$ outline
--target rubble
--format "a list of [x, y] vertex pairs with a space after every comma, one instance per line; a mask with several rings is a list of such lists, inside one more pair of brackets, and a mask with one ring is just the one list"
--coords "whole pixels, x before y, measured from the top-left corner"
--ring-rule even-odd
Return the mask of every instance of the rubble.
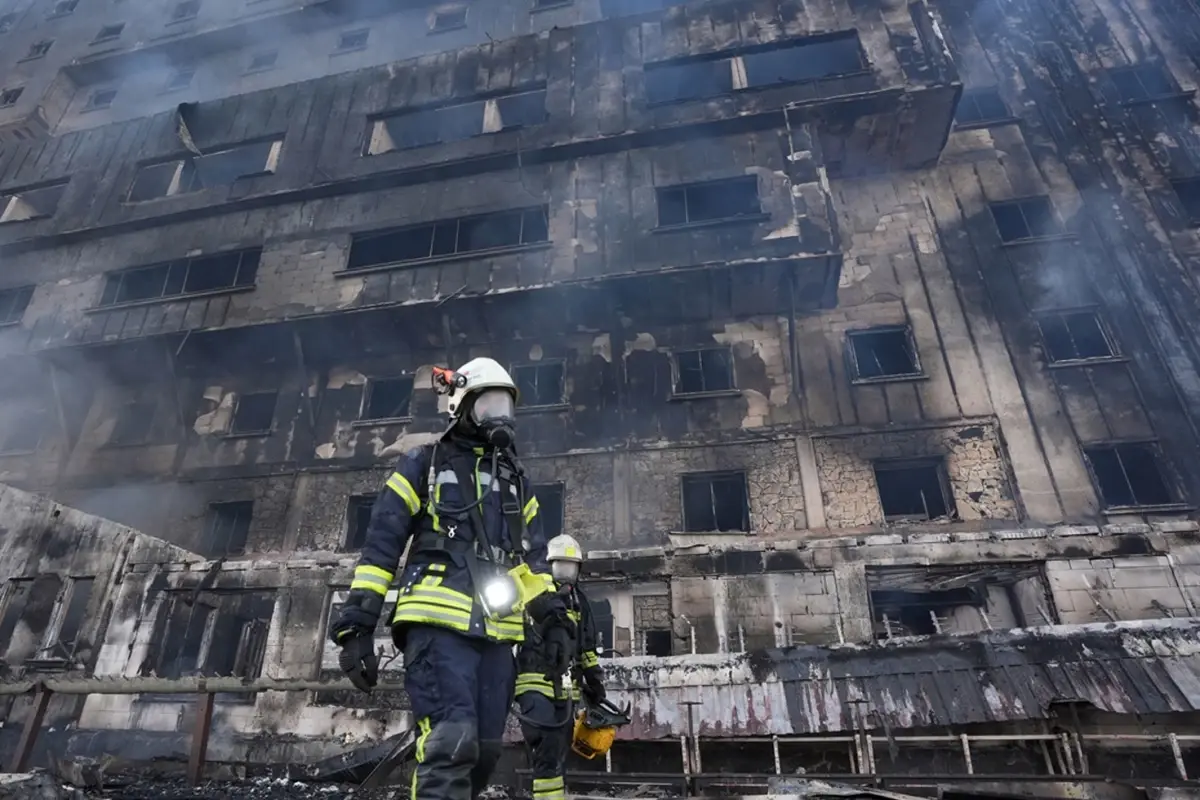
[[[191, 786], [185, 777], [156, 777], [128, 774], [117, 777], [121, 785], [79, 793], [78, 798], [114, 800], [229, 800], [234, 797], [240, 800], [340, 800], [345, 797], [354, 800], [400, 800], [409, 794], [406, 787], [391, 787], [369, 790], [363, 790], [354, 785], [329, 783], [315, 784], [279, 777], [262, 777], [244, 780], [205, 782], [197, 786]], [[60, 795], [46, 795], [56, 798]]]
[[81, 800], [85, 796], [78, 790], [60, 783], [44, 772], [37, 771], [26, 773], [0, 773], [0, 800]]

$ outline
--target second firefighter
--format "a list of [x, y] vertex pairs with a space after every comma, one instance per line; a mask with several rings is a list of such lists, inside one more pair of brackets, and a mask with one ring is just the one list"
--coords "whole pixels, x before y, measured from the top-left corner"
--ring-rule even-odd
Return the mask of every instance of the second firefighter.
[[569, 535], [559, 535], [548, 542], [547, 557], [558, 594], [564, 600], [570, 619], [576, 623], [578, 645], [570, 687], [564, 687], [560, 678], [553, 675], [554, 665], [548, 663], [536, 626], [528, 626], [525, 639], [518, 652], [516, 690], [522, 733], [531, 754], [534, 800], [565, 800], [565, 764], [572, 742], [574, 714], [581, 698], [592, 706], [606, 699], [602, 669], [599, 664], [594, 617], [588, 600], [578, 585], [582, 551], [577, 541]]

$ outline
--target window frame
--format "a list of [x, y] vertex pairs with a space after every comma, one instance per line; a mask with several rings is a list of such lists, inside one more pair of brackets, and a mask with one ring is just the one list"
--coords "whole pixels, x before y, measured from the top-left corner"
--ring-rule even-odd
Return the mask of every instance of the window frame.
[[[671, 353], [672, 380], [671, 397], [675, 399], [688, 399], [740, 395], [742, 390], [738, 387], [736, 362], [732, 346], [719, 345], [715, 346], [680, 349]], [[681, 356], [698, 353], [700, 360], [699, 364], [702, 377], [704, 372], [704, 353], [724, 352], [728, 362], [729, 387], [720, 389], [704, 389], [696, 391], [682, 391], [680, 387], [682, 373]]]
[[47, 16], [50, 19], [66, 16], [73, 14], [77, 8], [79, 0], [58, 0]]
[[[1118, 439], [1081, 443], [1080, 449], [1103, 513], [1144, 513], [1157, 510], [1180, 510], [1188, 507], [1181, 497], [1172, 475], [1168, 470], [1168, 462], [1158, 439], [1150, 438]], [[1123, 505], [1110, 504], [1104, 496], [1099, 474], [1093, 462], [1091, 451], [1111, 450], [1118, 459], [1130, 495], [1137, 501], [1136, 494], [1128, 477], [1128, 472], [1120, 451], [1124, 448], [1140, 448], [1145, 448], [1152, 458], [1164, 493], [1169, 499], [1163, 503]]]
[[[251, 247], [202, 255], [162, 262], [123, 268], [104, 273], [105, 280], [96, 303], [88, 312], [95, 313], [116, 309], [171, 302], [192, 298], [220, 295], [255, 290], [257, 283], [257, 271], [261, 267], [262, 247]], [[183, 279], [184, 287], [190, 270], [196, 262], [229, 256], [234, 254], [238, 255], [239, 261], [233, 284], [226, 287], [190, 292], [183, 291], [172, 294], [160, 294], [156, 297], [123, 301], [103, 302], [109, 293], [109, 282], [114, 279], [121, 281], [130, 274], [153, 269], [165, 269], [161, 285], [165, 289], [173, 266], [181, 262], [186, 262]], [[247, 283], [239, 283], [244, 269], [250, 273], [252, 279]], [[113, 293], [115, 297], [119, 297], [121, 283]]]
[[[763, 211], [762, 204], [763, 196], [761, 191], [762, 187], [757, 175], [740, 175], [734, 176], [655, 187], [656, 224], [652, 229], [657, 232], [668, 232], [732, 224], [761, 222], [770, 218], [769, 213]], [[711, 187], [730, 187], [736, 184], [749, 185], [753, 180], [754, 192], [757, 203], [757, 211], [748, 211], [730, 216], [716, 217], [693, 220], [687, 210], [689, 205], [688, 196], [690, 191]], [[670, 192], [683, 192], [686, 221], [675, 223], [662, 223], [663, 194]]]
[[[19, 59], [19, 63], [36, 60], [45, 57], [52, 47], [56, 40], [52, 39], [42, 39], [31, 44], [29, 50], [25, 56]], [[35, 52], [35, 49], [43, 45], [46, 46], [39, 52]]]
[[[958, 107], [955, 114], [954, 125], [955, 130], [966, 130], [981, 129], [997, 125], [1013, 122], [1017, 119], [1003, 98], [997, 85], [965, 88], [960, 98]], [[1005, 114], [995, 117], [990, 117], [983, 114], [979, 98], [985, 95], [989, 95], [989, 101], [993, 97], [1004, 110]], [[962, 123], [958, 122], [958, 112], [965, 102], [970, 102], [974, 111], [978, 113], [978, 118]]]
[[[379, 496], [379, 492], [367, 492], [365, 493], [353, 493], [347, 496], [347, 500], [345, 516], [345, 526], [339, 552], [354, 552], [361, 549], [362, 543], [353, 543], [357, 533], [356, 526], [358, 521], [356, 512], [366, 507], [368, 515], [368, 521], [374, 505]], [[365, 541], [366, 532], [365, 528], [362, 532]], [[369, 502], [358, 502], [369, 500]]]
[[[81, 111], [81, 113], [110, 109], [115, 101], [119, 89], [111, 88], [96, 89], [90, 92]], [[111, 94], [106, 103], [102, 104], [97, 104], [97, 98], [106, 94]]]
[[[370, 27], [362, 27], [343, 31], [338, 34], [337, 44], [333, 53], [335, 55], [356, 52], [364, 50], [369, 46], [370, 36], [371, 31]], [[362, 43], [352, 44], [345, 44], [348, 38], [362, 36]]]
[[[1166, 64], [1156, 60], [1152, 60], [1105, 69], [1105, 77], [1112, 88], [1113, 96], [1118, 105], [1126, 107], [1147, 104], [1180, 98], [1191, 94], [1180, 89], [1178, 82]], [[1132, 75], [1136, 80], [1142, 95], [1132, 98], [1123, 97], [1116, 77], [1123, 75]], [[1156, 73], [1156, 78], [1161, 78], [1168, 90], [1157, 94], [1149, 92], [1144, 77], [1152, 72]]]
[[[34, 660], [43, 661], [62, 661], [68, 664], [73, 664], [81, 641], [86, 636], [89, 620], [87, 611], [95, 599], [94, 594], [98, 585], [99, 577], [94, 575], [68, 575], [56, 600], [51, 619], [44, 632], [39, 646], [35, 652]], [[73, 641], [69, 643], [69, 649], [61, 640], [62, 628], [66, 621], [79, 584], [84, 581], [90, 582], [87, 603]], [[67, 654], [64, 658], [55, 652], [62, 645]]]
[[[1011, 246], [1070, 238], [1070, 234], [1067, 230], [1055, 204], [1049, 194], [1040, 194], [989, 202], [988, 207], [1001, 246]], [[1020, 211], [1025, 229], [1031, 235], [1010, 239], [1004, 239], [1000, 223], [995, 214], [995, 209], [1004, 207], [1013, 207]], [[1046, 202], [1055, 231], [1049, 233], [1035, 234], [1025, 207], [1027, 203]]]
[[565, 481], [558, 480], [541, 483], [532, 483], [530, 487], [531, 495], [539, 499], [538, 517], [543, 520], [543, 532], [547, 540], [553, 537], [545, 529], [543, 513], [544, 506], [539, 495], [539, 490], [549, 490], [557, 492], [559, 505], [559, 518], [557, 522], [557, 535], [565, 533], [566, 529], [567, 486]]
[[[447, 8], [440, 10], [434, 10], [428, 21], [428, 34], [432, 35], [464, 29], [468, 27], [469, 13], [469, 7], [464, 4], [453, 8]], [[461, 20], [453, 25], [439, 25], [439, 20], [452, 14], [457, 15], [461, 14]]]
[[[103, 448], [127, 448], [152, 446], [160, 443], [160, 416], [163, 412], [163, 404], [156, 399], [140, 399], [140, 388], [132, 391], [126, 391], [121, 401], [119, 410], [115, 416], [115, 420]], [[149, 419], [144, 437], [136, 440], [118, 440], [117, 434], [122, 430], [123, 421], [128, 418], [145, 419], [148, 415]], [[150, 414], [134, 413], [139, 406], [144, 411], [149, 408]]]
[[[194, 20], [198, 17], [202, 4], [201, 0], [179, 0], [172, 8], [171, 16], [167, 24], [180, 23]], [[190, 7], [192, 13], [187, 13], [180, 15], [181, 10], [187, 11]]]
[[248, 551], [249, 537], [253, 526], [255, 507], [254, 499], [245, 500], [215, 501], [207, 504], [205, 518], [205, 540], [215, 544], [218, 532], [216, 528], [221, 521], [220, 516], [223, 510], [232, 508], [235, 512], [233, 522], [241, 522], [240, 512], [245, 510], [245, 533], [241, 546], [233, 549], [228, 546], [234, 539], [229, 534], [224, 537], [224, 546], [220, 551], [214, 546], [209, 549], [215, 553], [216, 558], [245, 555]]
[[[680, 533], [699, 535], [753, 535], [754, 523], [751, 506], [751, 498], [749, 488], [749, 474], [747, 469], [726, 469], [724, 470], [706, 470], [682, 473], [679, 477], [679, 493], [681, 516], [680, 521], [681, 525]], [[708, 486], [714, 525], [717, 520], [716, 501], [712, 494], [712, 488], [717, 478], [735, 476], [740, 478], [743, 502], [742, 519], [743, 529], [729, 530], [693, 530], [688, 527], [686, 495], [688, 483], [692, 481], [705, 481]]]
[[[276, 49], [274, 50], [260, 51], [255, 53], [251, 53], [245, 73], [252, 74], [268, 71], [277, 67], [280, 51]], [[263, 66], [255, 66], [256, 60], [264, 56], [270, 56], [270, 63]]]
[[[566, 395], [567, 385], [567, 362], [565, 358], [548, 358], [533, 362], [511, 363], [509, 371], [515, 385], [520, 386], [518, 375], [521, 370], [536, 370], [549, 367], [559, 367], [559, 373], [558, 400], [550, 403], [528, 403], [523, 395], [516, 409], [517, 413], [560, 409], [569, 404]], [[534, 381], [540, 392], [540, 382]]]
[[[95, 38], [89, 44], [93, 45], [116, 40], [121, 38], [126, 26], [126, 22], [120, 22], [102, 26], [98, 31]], [[104, 35], [106, 31], [115, 31], [108, 35]]]
[[[1063, 309], [1050, 309], [1036, 312], [1034, 316], [1046, 361], [1047, 368], [1058, 368], [1120, 362], [1125, 360], [1101, 310], [1095, 306], [1082, 306]], [[1052, 321], [1059, 321], [1066, 325], [1065, 318], [1082, 314], [1090, 314], [1094, 320], [1097, 328], [1109, 351], [1108, 355], [1083, 357], [1055, 360], [1046, 333], [1045, 323]]]
[[[369, 376], [364, 385], [360, 400], [359, 412], [355, 424], [370, 425], [407, 422], [413, 419], [412, 410], [413, 396], [416, 389], [414, 373], [401, 373], [396, 375], [378, 376]], [[409, 395], [405, 414], [385, 417], [370, 417], [366, 415], [372, 400], [376, 384], [382, 382], [397, 381], [406, 379], [409, 384]]]
[[[884, 458], [870, 460], [872, 477], [876, 485], [876, 494], [885, 525], [935, 522], [939, 520], [958, 521], [960, 517], [948, 471], [945, 456], [918, 456], [916, 457]], [[898, 472], [917, 468], [934, 469], [945, 510], [945, 515], [917, 517], [905, 514], [888, 514], [885, 506], [882, 488], [879, 483], [879, 472]]]
[[5, 327], [20, 325], [31, 303], [36, 284], [26, 284], [18, 286], [0, 289], [0, 313], [0, 328]]
[[[275, 433], [278, 417], [281, 394], [278, 390], [265, 390], [261, 391], [250, 391], [237, 393], [233, 409], [230, 415], [228, 428], [224, 434], [224, 438], [254, 438], [271, 436]], [[267, 396], [268, 395], [274, 396], [274, 402], [270, 424], [265, 428], [245, 429], [237, 430], [237, 418], [243, 402], [248, 398], [253, 397]]]
[[[1191, 228], [1200, 227], [1200, 175], [1186, 178], [1174, 178], [1169, 181], [1175, 200], [1176, 205], [1181, 212], [1185, 227]], [[1180, 192], [1180, 187], [1188, 187], [1195, 195], [1194, 208], [1189, 208], [1189, 203], [1185, 202], [1183, 196]]]
[[[0, 87], [0, 109], [15, 107], [24, 93], [25, 89], [25, 85], [16, 85], [18, 86]], [[6, 99], [11, 96], [12, 100]]]
[[[161, 93], [170, 93], [184, 90], [191, 87], [197, 71], [195, 67], [188, 67], [186, 68], [176, 69], [168, 78], [168, 79], [161, 89]], [[186, 76], [186, 81], [182, 83], [176, 83], [182, 76]]]
[[[139, 205], [236, 185], [239, 181], [276, 174], [286, 136], [280, 135], [262, 137], [214, 148], [200, 156], [189, 152], [165, 159], [157, 159], [138, 163], [131, 181], [122, 201], [123, 205]], [[231, 181], [185, 189], [179, 188], [185, 180], [192, 181], [197, 180], [197, 162], [203, 159], [219, 156], [245, 148], [250, 148], [271, 143], [266, 155], [265, 163], [261, 169], [239, 175]], [[175, 169], [165, 194], [139, 199], [132, 199], [142, 171], [174, 164]], [[164, 88], [163, 92], [181, 90]], [[190, 175], [185, 176], [190, 169]]]
[[[928, 376], [923, 367], [912, 326], [908, 322], [899, 324], [879, 325], [866, 328], [849, 329], [845, 331], [845, 348], [846, 366], [852, 385], [871, 385], [885, 383], [925, 380]], [[914, 372], [870, 377], [863, 377], [861, 370], [855, 340], [871, 335], [898, 334], [903, 335], [906, 348], [913, 365]]]
[[[0, 190], [0, 200], [7, 200], [0, 204], [0, 225], [48, 219], [54, 217], [56, 213], [68, 186], [69, 180], [60, 180], [47, 183], [13, 188], [6, 190]], [[13, 212], [19, 202], [28, 204], [27, 196], [35, 195], [46, 191], [57, 192], [57, 196], [53, 199], [53, 210], [49, 213], [36, 213], [30, 216], [17, 217], [13, 216]]]

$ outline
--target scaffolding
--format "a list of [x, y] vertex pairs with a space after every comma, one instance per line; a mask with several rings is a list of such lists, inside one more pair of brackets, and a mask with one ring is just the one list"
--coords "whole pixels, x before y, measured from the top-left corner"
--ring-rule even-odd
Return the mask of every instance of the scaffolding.
[[[1093, 773], [1085, 749], [1086, 744], [1163, 747], [1169, 752], [1177, 774], [1172, 778], [1126, 780], [1144, 786], [1197, 785], [1189, 776], [1183, 755], [1184, 747], [1200, 746], [1200, 734], [1089, 734], [1072, 732], [1009, 734], [882, 735], [866, 729], [828, 736], [787, 735], [728, 737], [698, 736], [696, 729], [696, 701], [686, 701], [688, 733], [657, 742], [679, 741], [682, 772], [663, 774], [615, 771], [613, 751], [606, 753], [603, 771], [569, 773], [570, 780], [594, 784], [634, 782], [678, 787], [690, 795], [720, 785], [760, 785], [784, 776], [780, 745], [790, 744], [845, 746], [851, 773], [807, 773], [802, 778], [873, 784], [879, 786], [988, 781], [1097, 783], [1114, 780], [1111, 776]], [[245, 679], [234, 677], [189, 677], [174, 679], [151, 677], [92, 677], [17, 681], [0, 684], [0, 696], [33, 695], [32, 709], [24, 723], [16, 750], [7, 768], [11, 772], [26, 772], [52, 696], [122, 695], [145, 694], [193, 695], [196, 708], [187, 769], [188, 780], [198, 784], [203, 777], [216, 695], [309, 691], [354, 691], [349, 679]], [[962, 756], [963, 773], [923, 774], [914, 782], [914, 775], [878, 773], [875, 748], [879, 747], [949, 745]], [[976, 747], [1017, 742], [1039, 748], [1047, 773], [977, 773], [973, 755]], [[702, 748], [733, 744], [770, 743], [773, 759], [771, 768], [752, 773], [705, 772]], [[403, 692], [401, 684], [385, 683], [375, 688], [379, 694]]]

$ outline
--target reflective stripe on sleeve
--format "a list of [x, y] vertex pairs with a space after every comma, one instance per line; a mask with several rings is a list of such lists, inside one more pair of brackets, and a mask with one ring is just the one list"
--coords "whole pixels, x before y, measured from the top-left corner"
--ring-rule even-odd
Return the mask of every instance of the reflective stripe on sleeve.
[[530, 524], [533, 519], [537, 514], [540, 508], [537, 496], [531, 497], [525, 505], [523, 511], [524, 521], [526, 525]]
[[381, 568], [367, 565], [361, 565], [356, 567], [353, 580], [350, 586], [351, 590], [358, 589], [363, 589], [372, 591], [385, 596], [395, 575]]
[[411, 515], [416, 515], [420, 508], [420, 503], [418, 494], [409, 480], [398, 472], [393, 472], [385, 484], [403, 500]]

